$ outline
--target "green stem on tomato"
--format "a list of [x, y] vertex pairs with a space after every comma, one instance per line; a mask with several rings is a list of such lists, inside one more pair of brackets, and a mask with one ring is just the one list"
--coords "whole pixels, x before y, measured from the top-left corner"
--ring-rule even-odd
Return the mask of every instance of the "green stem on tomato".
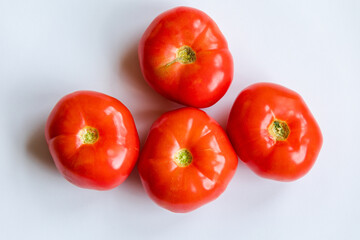
[[281, 120], [275, 119], [270, 125], [268, 129], [270, 135], [277, 141], [286, 141], [290, 134], [290, 129], [287, 123], [286, 122]]
[[165, 65], [165, 66], [169, 66], [176, 62], [179, 62], [183, 64], [188, 64], [192, 63], [196, 61], [196, 54], [194, 50], [190, 47], [185, 45], [176, 50], [176, 58], [170, 62]]
[[79, 135], [80, 138], [82, 143], [85, 144], [93, 144], [98, 141], [99, 137], [99, 134], [97, 129], [93, 127], [91, 127], [87, 126], [80, 130]]
[[182, 149], [178, 150], [174, 157], [174, 160], [176, 164], [180, 167], [185, 167], [189, 166], [192, 162], [193, 158], [191, 152], [186, 149]]

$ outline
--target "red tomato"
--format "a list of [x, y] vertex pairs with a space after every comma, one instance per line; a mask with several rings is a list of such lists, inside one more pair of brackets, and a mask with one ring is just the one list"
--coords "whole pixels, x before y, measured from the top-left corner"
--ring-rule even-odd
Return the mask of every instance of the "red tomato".
[[141, 70], [146, 81], [158, 92], [164, 96], [172, 100], [185, 105], [196, 107], [208, 107], [214, 104], [225, 94], [231, 83], [233, 76], [233, 61], [226, 40], [213, 20], [203, 12], [194, 8], [184, 7], [177, 7], [163, 13], [156, 18], [154, 20], [147, 29], [141, 39], [138, 50]]
[[122, 183], [128, 176], [133, 168], [138, 157], [139, 149], [139, 140], [136, 128], [131, 113], [121, 102], [116, 99], [101, 93], [89, 91], [78, 91], [63, 97], [56, 105], [50, 114], [47, 121], [46, 128], [46, 138], [51, 154], [58, 169], [65, 178], [72, 183], [80, 187], [101, 190], [107, 190], [115, 187]]
[[146, 191], [155, 202], [161, 206], [173, 212], [189, 212], [217, 198], [225, 189], [234, 174], [237, 167], [238, 160], [235, 152], [223, 129], [219, 126], [217, 122], [211, 118], [203, 111], [193, 108], [188, 107], [169, 112], [162, 115], [152, 126], [148, 137], [140, 156], [138, 168], [143, 185]]
[[322, 145], [322, 135], [320, 129], [310, 111], [301, 97], [295, 92], [282, 86], [270, 83], [258, 83], [250, 86], [241, 92], [237, 98], [232, 108], [227, 125], [227, 131], [230, 139], [235, 149], [241, 160], [247, 164], [254, 172], [263, 177], [283, 181], [290, 181], [298, 179], [307, 173], [313, 165], [318, 155]]

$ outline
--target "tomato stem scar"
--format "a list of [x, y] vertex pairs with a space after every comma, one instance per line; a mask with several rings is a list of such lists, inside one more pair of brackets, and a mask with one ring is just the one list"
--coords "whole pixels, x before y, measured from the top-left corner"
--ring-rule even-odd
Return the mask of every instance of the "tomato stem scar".
[[82, 143], [85, 144], [93, 144], [98, 141], [99, 137], [99, 134], [97, 129], [93, 127], [91, 127], [87, 126], [80, 130], [78, 135], [80, 138]]
[[290, 129], [286, 122], [281, 120], [275, 119], [270, 125], [268, 129], [270, 135], [277, 141], [283, 141], [287, 140], [287, 139], [290, 134]]
[[190, 47], [185, 45], [176, 50], [176, 58], [170, 62], [166, 64], [166, 66], [170, 66], [172, 64], [176, 62], [179, 62], [183, 64], [190, 64], [196, 61], [196, 54], [194, 50]]
[[192, 156], [191, 152], [186, 149], [181, 149], [179, 150], [178, 150], [174, 157], [174, 160], [176, 164], [180, 167], [185, 167], [189, 166], [192, 162], [193, 157]]

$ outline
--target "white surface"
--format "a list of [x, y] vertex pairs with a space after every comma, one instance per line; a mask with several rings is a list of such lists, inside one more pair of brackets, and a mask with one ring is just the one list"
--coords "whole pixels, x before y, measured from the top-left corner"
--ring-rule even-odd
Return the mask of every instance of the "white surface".
[[[0, 239], [188, 239], [227, 239], [360, 239], [360, 174], [359, 139], [360, 97], [360, 0], [257, 1], [206, 0], [200, 1], [116, 1], [104, 0], [12, 1], [0, 0], [0, 80], [1, 84], [0, 191]], [[80, 189], [65, 181], [54, 167], [43, 136], [44, 124], [51, 109], [61, 97], [76, 90], [87, 89], [103, 92], [121, 100], [133, 113], [143, 143], [150, 125], [163, 112], [180, 107], [155, 93], [142, 79], [137, 60], [137, 42], [148, 25], [161, 12], [179, 5], [189, 5], [203, 10], [215, 20], [228, 40], [235, 64], [234, 81], [226, 95], [215, 105], [205, 110], [224, 127], [231, 106], [238, 93], [247, 85], [261, 81], [271, 81], [289, 87], [302, 95], [320, 124], [324, 138], [324, 144], [314, 168], [301, 180], [291, 183], [282, 183], [259, 178], [240, 162], [234, 178], [223, 195], [215, 201], [189, 214], [174, 214], [155, 205], [144, 193], [136, 170], [119, 188], [105, 192]]]

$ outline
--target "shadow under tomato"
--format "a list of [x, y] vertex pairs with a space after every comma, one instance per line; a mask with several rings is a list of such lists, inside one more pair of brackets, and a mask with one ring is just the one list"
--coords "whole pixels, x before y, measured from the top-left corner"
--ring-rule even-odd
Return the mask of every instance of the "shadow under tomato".
[[29, 152], [34, 158], [38, 164], [52, 171], [57, 172], [57, 169], [53, 161], [46, 142], [45, 135], [45, 123], [41, 123], [35, 128], [33, 129], [35, 129], [30, 135], [27, 140], [26, 145], [27, 152]]
[[142, 185], [138, 170], [137, 169], [137, 165], [136, 165], [129, 176], [128, 177], [120, 186], [119, 188], [120, 190], [124, 189], [134, 195], [138, 195], [145, 196], [145, 192], [142, 186]]
[[230, 112], [232, 106], [230, 104], [226, 104], [228, 105], [222, 107], [220, 111], [221, 111], [222, 114], [218, 115], [216, 120], [226, 133], [226, 128], [228, 119]]

